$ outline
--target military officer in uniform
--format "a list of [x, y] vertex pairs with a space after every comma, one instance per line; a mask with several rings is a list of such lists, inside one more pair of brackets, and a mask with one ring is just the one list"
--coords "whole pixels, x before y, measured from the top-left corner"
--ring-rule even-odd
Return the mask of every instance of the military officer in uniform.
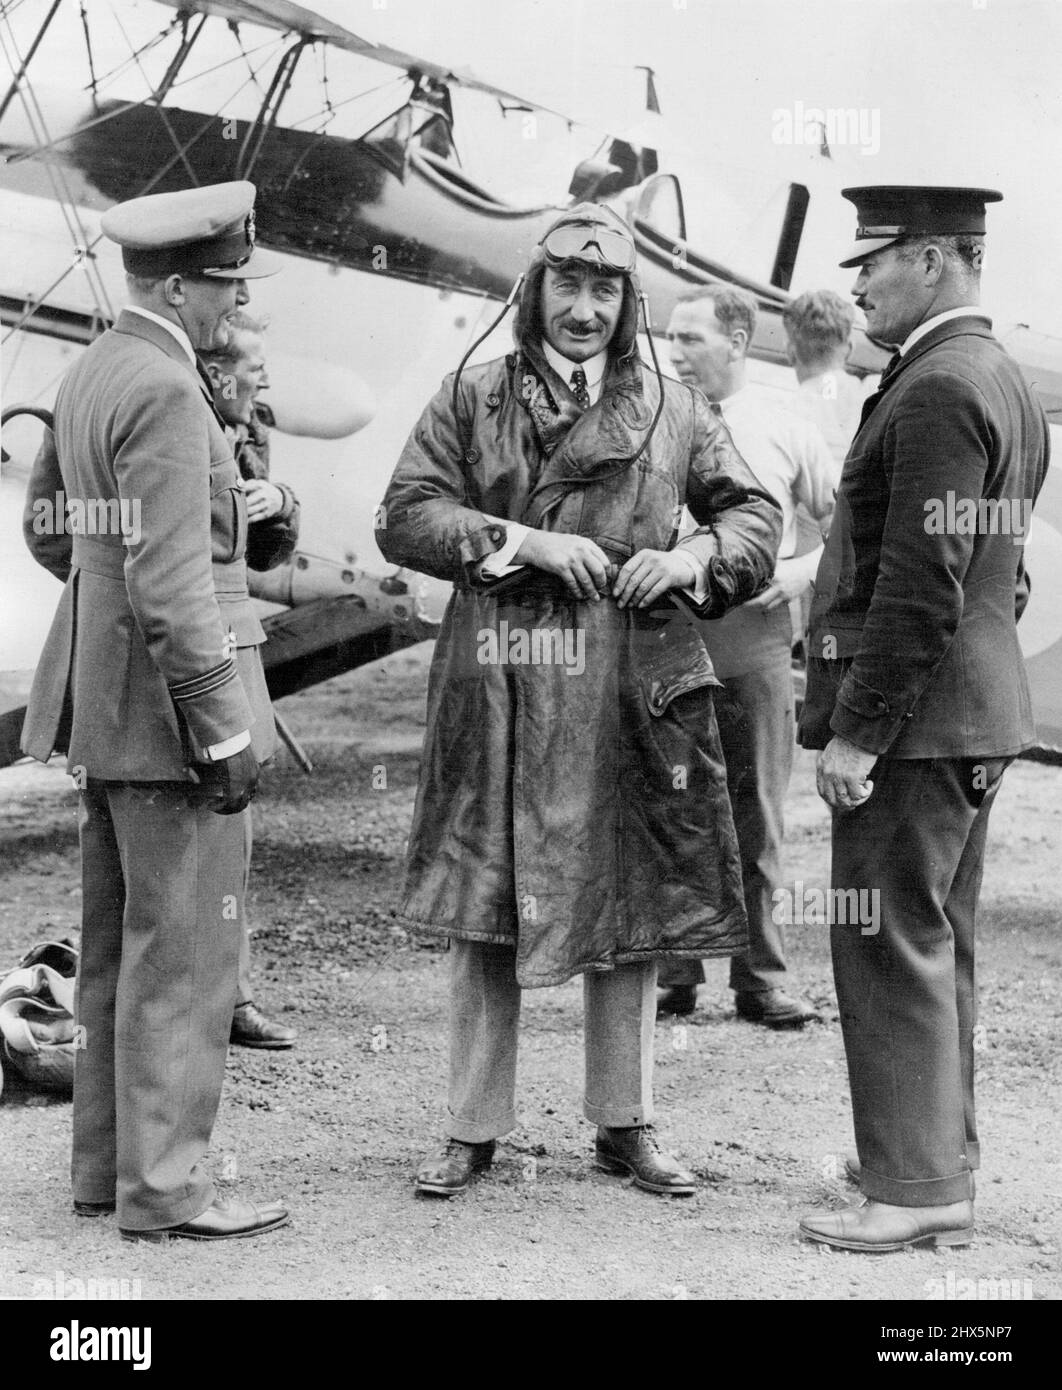
[[[811, 618], [807, 691], [798, 733], [803, 746], [820, 749], [817, 789], [832, 809], [833, 964], [847, 1058], [858, 1154], [849, 1164], [866, 1200], [843, 1211], [805, 1217], [801, 1231], [813, 1240], [859, 1251], [897, 1250], [918, 1243], [962, 1245], [973, 1236], [973, 1170], [980, 1166], [973, 1079], [975, 921], [989, 813], [1007, 763], [1035, 741], [1029, 694], [1016, 625], [1029, 595], [1022, 545], [1050, 457], [1045, 416], [978, 305], [986, 204], [1002, 197], [992, 190], [893, 186], [844, 190], [859, 210], [858, 240], [843, 265], [859, 268], [853, 292], [873, 339], [899, 348], [867, 403], [843, 468], [834, 519], [816, 581]], [[877, 896], [877, 910], [845, 921], [855, 890]]]
[[[254, 185], [242, 181], [134, 199], [111, 209], [102, 218], [103, 233], [121, 246], [131, 301], [114, 326], [93, 343], [65, 376], [28, 489], [26, 536], [34, 555], [65, 583], [36, 676], [23, 732], [23, 750], [43, 760], [62, 747], [79, 791], [84, 924], [76, 1016], [82, 1041], [75, 1072], [72, 1173], [75, 1212], [90, 1217], [117, 1209], [119, 1229], [128, 1239], [216, 1239], [257, 1234], [287, 1222], [284, 1207], [220, 1200], [202, 1164], [218, 1107], [236, 990], [247, 806], [256, 789], [259, 764], [273, 753], [275, 733], [258, 650], [263, 634], [248, 600], [244, 554], [248, 519], [238, 472], [194, 352], [224, 343], [228, 319], [248, 298], [246, 282], [276, 268], [254, 245]], [[84, 503], [82, 514], [119, 523], [39, 535], [34, 502], [61, 492]]]

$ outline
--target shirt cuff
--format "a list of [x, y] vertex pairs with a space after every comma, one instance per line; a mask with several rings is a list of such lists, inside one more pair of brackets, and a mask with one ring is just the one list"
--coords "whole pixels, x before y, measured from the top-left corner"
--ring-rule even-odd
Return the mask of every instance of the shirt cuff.
[[482, 561], [479, 570], [480, 577], [500, 578], [524, 568], [524, 564], [512, 564], [513, 558], [523, 543], [531, 528], [519, 523], [488, 517], [491, 522], [505, 527], [506, 539], [502, 546]]
[[232, 756], [246, 748], [251, 744], [250, 731], [244, 731], [215, 745], [209, 746], [206, 750], [208, 757], [211, 761], [220, 761]]

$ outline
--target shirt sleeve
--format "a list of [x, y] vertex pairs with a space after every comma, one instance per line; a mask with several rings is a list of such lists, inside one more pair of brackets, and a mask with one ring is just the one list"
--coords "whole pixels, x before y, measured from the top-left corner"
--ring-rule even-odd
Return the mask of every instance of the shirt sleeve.
[[773, 576], [782, 527], [782, 514], [778, 503], [759, 483], [737, 449], [725, 423], [710, 411], [704, 398], [693, 393], [694, 420], [686, 502], [699, 529], [681, 540], [676, 548], [694, 557], [704, 568], [703, 598], [695, 600], [682, 589], [676, 590], [701, 618], [716, 618], [759, 593]]

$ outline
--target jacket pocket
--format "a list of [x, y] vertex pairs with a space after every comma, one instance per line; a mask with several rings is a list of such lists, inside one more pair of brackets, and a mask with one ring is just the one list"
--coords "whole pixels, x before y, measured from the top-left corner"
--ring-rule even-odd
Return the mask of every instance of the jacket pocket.
[[247, 540], [247, 515], [241, 480], [236, 463], [230, 456], [211, 465], [210, 486], [212, 529], [212, 558], [216, 561], [229, 562], [245, 555]]

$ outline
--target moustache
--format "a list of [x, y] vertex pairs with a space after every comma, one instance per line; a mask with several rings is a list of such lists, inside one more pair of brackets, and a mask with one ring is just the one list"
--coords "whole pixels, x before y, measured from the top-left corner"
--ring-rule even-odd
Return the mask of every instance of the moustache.
[[567, 319], [563, 321], [561, 326], [566, 330], [574, 333], [591, 332], [600, 332], [604, 330], [604, 323], [599, 319], [595, 318], [592, 322], [583, 322]]

